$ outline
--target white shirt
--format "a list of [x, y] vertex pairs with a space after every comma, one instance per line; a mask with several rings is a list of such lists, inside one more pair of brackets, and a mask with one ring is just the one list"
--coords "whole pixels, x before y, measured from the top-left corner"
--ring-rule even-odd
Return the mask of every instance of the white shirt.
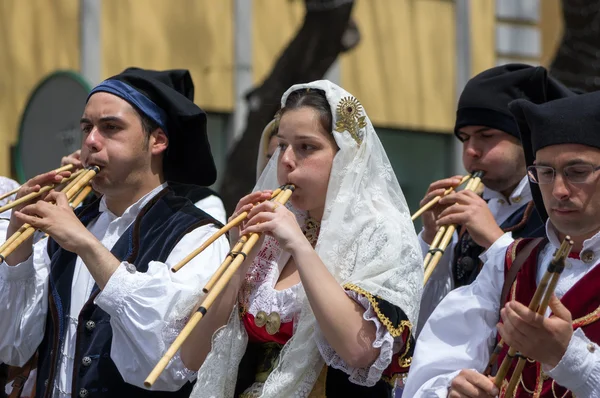
[[215, 219], [225, 225], [227, 222], [226, 212], [222, 201], [217, 195], [211, 195], [207, 197], [198, 201], [195, 205], [200, 209], [204, 211]]
[[[455, 246], [458, 242], [458, 233], [454, 233], [452, 240], [448, 246], [427, 283], [424, 287], [417, 328], [417, 334], [419, 333], [426, 321], [437, 306], [446, 295], [454, 289], [454, 281], [452, 271], [452, 266], [454, 262], [454, 254]], [[510, 196], [508, 201], [501, 193], [485, 188], [482, 197], [487, 200], [488, 208], [499, 226], [505, 222], [508, 218], [522, 207], [527, 205], [532, 199], [528, 178], [525, 176], [519, 183]], [[419, 235], [419, 240], [424, 257], [431, 246], [422, 239], [422, 231]]]
[[[170, 268], [218, 230], [210, 224], [198, 228], [184, 236], [169, 255], [165, 263], [151, 261], [147, 273], [135, 272], [132, 265], [124, 261], [110, 278], [104, 289], [95, 299], [95, 303], [110, 315], [113, 334], [111, 357], [126, 382], [140, 387], [183, 325], [182, 321], [169, 318], [175, 306], [197, 302], [202, 287], [218, 267], [230, 248], [224, 235], [178, 272], [172, 273]], [[0, 362], [21, 366], [31, 357], [42, 341], [48, 307], [48, 279], [50, 260], [47, 254], [47, 240], [43, 239], [34, 245], [32, 256], [23, 263], [10, 267], [6, 263], [0, 264], [0, 302], [5, 303], [0, 309], [0, 318], [7, 321], [0, 322]], [[90, 295], [95, 282], [79, 256], [75, 266], [71, 295], [70, 320], [57, 376], [54, 382], [54, 397], [70, 397], [75, 341], [76, 321], [83, 306]], [[109, 212], [102, 198], [99, 217], [89, 225], [88, 229], [110, 250], [135, 219], [145, 204], [164, 188], [164, 183], [132, 205], [119, 217]], [[187, 371], [180, 359], [176, 356], [151, 389], [158, 390], [175, 391], [196, 375]]]
[[[484, 370], [488, 363], [491, 350], [496, 342], [496, 324], [499, 320], [500, 298], [504, 281], [504, 263], [507, 246], [513, 241], [508, 232], [495, 242], [481, 257], [484, 265], [480, 274], [473, 283], [450, 292], [435, 310], [425, 325], [417, 342], [405, 390], [406, 396], [415, 398], [424, 397], [446, 397], [452, 381], [462, 369], [473, 369], [480, 372]], [[545, 369], [545, 373], [551, 377], [560, 385], [571, 390], [576, 397], [600, 398], [600, 351], [585, 335], [581, 329], [576, 329], [564, 356], [554, 369]], [[591, 266], [578, 259], [568, 258], [566, 267], [560, 277], [555, 293], [560, 298], [596, 265]], [[538, 259], [537, 282], [539, 283], [555, 251], [561, 245], [552, 226], [548, 221], [546, 228], [547, 235], [550, 243], [540, 252]], [[594, 251], [594, 264], [600, 262], [600, 232], [593, 237], [585, 241], [582, 252], [588, 250]]]

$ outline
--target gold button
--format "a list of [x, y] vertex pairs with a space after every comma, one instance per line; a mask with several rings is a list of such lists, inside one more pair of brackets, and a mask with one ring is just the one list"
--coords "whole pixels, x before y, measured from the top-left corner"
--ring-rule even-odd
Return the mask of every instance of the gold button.
[[504, 205], [505, 203], [506, 202], [502, 199], [499, 199], [498, 202], [499, 204]]
[[581, 260], [585, 263], [587, 264], [591, 263], [594, 259], [594, 252], [590, 250], [584, 250], [580, 255]]
[[594, 353], [596, 349], [596, 348], [595, 344], [591, 343], [590, 342], [587, 346], [587, 348], [590, 353]]
[[512, 197], [512, 201], [513, 203], [517, 203], [521, 202], [522, 198], [521, 196], [517, 196], [513, 198]]

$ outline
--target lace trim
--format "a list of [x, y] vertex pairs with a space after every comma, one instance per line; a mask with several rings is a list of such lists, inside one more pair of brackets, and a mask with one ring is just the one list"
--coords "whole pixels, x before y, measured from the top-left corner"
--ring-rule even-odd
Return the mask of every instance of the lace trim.
[[[301, 287], [301, 283], [284, 290], [277, 290], [272, 287], [276, 266], [271, 268], [263, 282], [259, 284], [247, 284], [248, 291], [243, 293], [247, 298], [247, 302], [240, 305], [244, 310], [256, 316], [260, 310], [267, 313], [276, 312], [280, 315], [281, 321], [285, 323], [293, 321], [295, 316], [300, 312], [302, 305], [302, 301], [298, 299], [298, 291]], [[261, 259], [257, 261], [262, 262], [266, 260]]]
[[354, 384], [366, 386], [374, 386], [382, 377], [383, 371], [388, 367], [392, 360], [393, 356], [394, 339], [379, 320], [368, 299], [364, 296], [352, 291], [347, 291], [348, 296], [365, 308], [363, 315], [363, 319], [375, 323], [377, 330], [371, 347], [380, 349], [379, 355], [372, 365], [367, 368], [354, 368], [349, 366], [331, 347], [327, 342], [317, 326], [316, 330], [315, 339], [320, 352], [327, 365], [344, 372], [349, 375], [349, 380]]
[[400, 337], [403, 333], [407, 326], [411, 332], [412, 330], [412, 324], [409, 320], [404, 320], [400, 321], [398, 327], [394, 327], [394, 326], [390, 320], [386, 315], [382, 313], [374, 296], [368, 292], [361, 288], [353, 284], [346, 284], [342, 287], [347, 290], [353, 291], [367, 298], [380, 321], [381, 321], [388, 331], [393, 337]]

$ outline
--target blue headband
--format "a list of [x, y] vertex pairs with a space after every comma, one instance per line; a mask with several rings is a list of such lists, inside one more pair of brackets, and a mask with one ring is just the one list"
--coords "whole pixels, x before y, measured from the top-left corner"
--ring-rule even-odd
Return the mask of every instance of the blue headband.
[[110, 79], [102, 82], [92, 90], [88, 96], [87, 101], [94, 94], [98, 92], [106, 92], [117, 96], [133, 105], [137, 108], [146, 116], [156, 123], [167, 133], [166, 124], [167, 126], [167, 116], [166, 112], [145, 96], [127, 84], [118, 80]]

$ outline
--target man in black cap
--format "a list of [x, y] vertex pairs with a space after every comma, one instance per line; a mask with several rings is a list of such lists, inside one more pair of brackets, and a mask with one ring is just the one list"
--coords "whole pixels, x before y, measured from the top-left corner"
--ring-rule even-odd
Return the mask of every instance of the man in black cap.
[[[154, 391], [143, 390], [143, 382], [166, 349], [164, 341], [173, 340], [186, 320], [169, 317], [175, 308], [193, 308], [199, 298], [200, 289], [223, 260], [230, 246], [224, 236], [179, 272], [171, 273], [170, 268], [215, 232], [219, 223], [191, 203], [197, 186], [209, 186], [215, 181], [216, 171], [207, 138], [205, 113], [188, 98], [192, 81], [187, 70], [153, 71], [131, 68], [103, 82], [91, 91], [81, 121], [82, 139], [81, 159], [84, 166], [97, 166], [101, 169], [91, 184], [102, 197], [74, 214], [63, 193], [52, 192], [44, 200], [14, 210], [7, 235], [18, 230], [23, 223], [28, 223], [51, 236], [35, 244], [26, 241], [0, 264], [0, 299], [4, 304], [0, 310], [0, 361], [20, 366], [38, 351], [36, 396], [125, 397], [167, 396], [185, 397], [189, 395], [194, 374], [187, 371], [177, 356], [153, 386]], [[19, 190], [18, 197], [37, 190], [40, 186], [60, 180], [61, 176], [52, 172], [31, 179]]]
[[[564, 98], [538, 105], [526, 100], [518, 100], [510, 103], [510, 109], [518, 121], [525, 154], [529, 180], [534, 202], [546, 224], [546, 238], [517, 240], [507, 248], [494, 243], [485, 254], [486, 262], [478, 278], [470, 286], [451, 292], [431, 316], [418, 341], [407, 389], [411, 397], [503, 397], [514, 368], [510, 369], [499, 390], [491, 378], [481, 374], [488, 365], [491, 349], [501, 337], [504, 341], [504, 348], [500, 353], [499, 360], [506, 356], [509, 345], [527, 360], [515, 390], [515, 397], [600, 397], [600, 297], [597, 293], [600, 287], [600, 181], [600, 92], [577, 96], [565, 91]], [[527, 308], [561, 241], [568, 235], [574, 243], [544, 316]]]
[[[545, 68], [519, 64], [508, 64], [489, 69], [472, 78], [466, 85], [459, 99], [454, 133], [463, 144], [463, 165], [468, 172], [483, 171], [485, 175], [482, 180], [485, 185], [482, 196], [467, 190], [448, 195], [422, 217], [424, 227], [419, 236], [423, 253], [427, 254], [439, 225], [459, 224], [458, 229], [424, 289], [420, 312], [419, 331], [441, 300], [453, 289], [469, 284], [476, 278], [482, 264], [478, 256], [500, 237], [506, 246], [515, 238], [540, 236], [544, 234], [542, 223], [534, 208], [525, 172], [525, 159], [519, 137], [517, 124], [508, 109], [509, 102], [523, 97], [538, 103], [544, 102], [553, 97], [560, 84], [548, 76]], [[457, 187], [462, 177], [456, 176], [432, 183], [420, 206], [424, 205], [450, 187]]]

